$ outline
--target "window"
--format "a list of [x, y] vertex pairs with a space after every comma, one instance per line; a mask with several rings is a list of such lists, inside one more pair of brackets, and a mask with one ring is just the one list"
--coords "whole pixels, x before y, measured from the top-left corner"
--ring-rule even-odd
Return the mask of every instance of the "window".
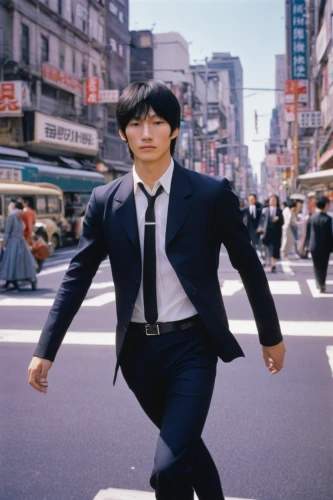
[[121, 11], [119, 11], [119, 15], [118, 17], [120, 22], [123, 23], [124, 23], [124, 13]]
[[72, 24], [75, 25], [75, 11], [73, 3], [73, 0], [67, 0], [68, 10], [70, 10], [71, 20]]
[[37, 196], [36, 205], [36, 210], [37, 214], [45, 214], [47, 213], [46, 196]]
[[65, 58], [64, 49], [62, 48], [60, 48], [59, 55], [59, 65], [60, 69], [62, 69], [63, 71], [65, 64]]
[[48, 62], [49, 60], [49, 42], [48, 38], [42, 35], [41, 38], [41, 59], [42, 63], [44, 62]]
[[48, 196], [47, 199], [47, 203], [48, 213], [51, 214], [55, 214], [60, 212], [60, 201], [58, 197], [56, 196]]
[[116, 16], [118, 15], [118, 9], [116, 5], [112, 2], [110, 0], [109, 5], [109, 9], [112, 14]]
[[119, 56], [123, 57], [124, 53], [124, 49], [123, 45], [119, 43], [118, 48], [118, 50]]
[[81, 69], [82, 73], [82, 78], [85, 78], [87, 75], [87, 68], [85, 64], [86, 63], [82, 63]]
[[94, 77], [97, 77], [98, 75], [97, 71], [97, 67], [94, 63], [92, 66], [92, 73]]
[[151, 36], [147, 35], [142, 35], [140, 38], [140, 47], [143, 48], [151, 48], [152, 46], [152, 40]]
[[76, 72], [76, 55], [74, 50], [73, 49], [72, 56], [72, 73], [75, 74]]
[[58, 8], [58, 14], [61, 15], [62, 15], [62, 0], [57, 0]]
[[87, 33], [87, 23], [86, 19], [82, 19], [82, 29], [85, 34]]
[[29, 65], [30, 61], [30, 57], [29, 38], [29, 27], [23, 24], [20, 26], [22, 27], [21, 46], [21, 60], [24, 64]]
[[115, 39], [111, 38], [110, 39], [110, 45], [113, 52], [117, 52], [117, 43]]

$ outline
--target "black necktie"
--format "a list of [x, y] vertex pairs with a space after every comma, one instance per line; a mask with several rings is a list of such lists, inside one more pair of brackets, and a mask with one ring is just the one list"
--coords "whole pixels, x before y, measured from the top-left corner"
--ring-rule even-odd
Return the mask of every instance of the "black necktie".
[[143, 292], [144, 304], [145, 318], [148, 324], [152, 325], [157, 322], [158, 316], [157, 304], [156, 285], [156, 233], [155, 228], [156, 224], [155, 219], [155, 213], [154, 206], [156, 198], [162, 193], [164, 187], [160, 186], [154, 196], [149, 195], [142, 183], [137, 183], [146, 196], [148, 201], [148, 205], [145, 216], [144, 252], [143, 267]]

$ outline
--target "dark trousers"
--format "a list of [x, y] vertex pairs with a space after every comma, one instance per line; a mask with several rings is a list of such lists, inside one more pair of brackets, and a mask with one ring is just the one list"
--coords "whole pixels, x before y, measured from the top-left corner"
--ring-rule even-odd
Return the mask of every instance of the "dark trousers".
[[203, 326], [200, 321], [198, 325], [183, 331], [179, 330], [160, 336], [151, 336], [129, 330], [121, 368], [124, 378], [146, 414], [160, 430], [154, 461], [150, 484], [155, 491], [157, 500], [193, 500], [195, 491], [200, 500], [224, 500], [218, 472], [212, 458], [201, 437], [212, 397], [216, 373], [217, 357], [209, 343]]
[[324, 287], [326, 282], [327, 273], [328, 269], [330, 254], [320, 254], [312, 253], [312, 258], [314, 267], [314, 271], [316, 282], [318, 287]]

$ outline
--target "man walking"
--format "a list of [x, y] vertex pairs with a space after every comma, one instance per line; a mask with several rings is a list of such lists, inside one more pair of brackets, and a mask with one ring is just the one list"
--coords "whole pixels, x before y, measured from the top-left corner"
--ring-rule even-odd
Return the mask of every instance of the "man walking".
[[257, 195], [253, 193], [248, 196], [248, 207], [244, 208], [243, 211], [244, 222], [250, 234], [251, 240], [254, 248], [257, 249], [259, 241], [260, 236], [260, 232], [258, 232], [258, 229], [261, 218], [262, 210], [261, 205], [257, 201]]
[[57, 295], [29, 367], [29, 382], [37, 391], [47, 392], [47, 375], [63, 339], [88, 290], [101, 261], [108, 255], [111, 262], [115, 286], [117, 315], [116, 342], [117, 361], [114, 384], [119, 366], [127, 383], [145, 412], [160, 430], [150, 483], [158, 500], [193, 500], [194, 489], [200, 500], [224, 500], [218, 471], [201, 437], [213, 392], [218, 357], [227, 362], [245, 355], [229, 329], [217, 273], [221, 243], [227, 248], [232, 263], [241, 275], [256, 319], [265, 362], [271, 374], [277, 374], [283, 367], [285, 349], [274, 304], [266, 277], [243, 222], [238, 200], [231, 190], [227, 180], [219, 181], [183, 168], [172, 158], [180, 125], [180, 106], [175, 96], [162, 82], [150, 81], [145, 83], [132, 83], [123, 93], [116, 108], [121, 137], [127, 144], [134, 163], [133, 172], [93, 191], [85, 216], [80, 243]]
[[317, 287], [321, 293], [325, 293], [326, 289], [326, 280], [330, 255], [333, 250], [333, 239], [332, 218], [327, 214], [330, 204], [330, 200], [324, 196], [317, 199], [316, 204], [319, 211], [309, 217], [307, 224], [306, 241], [305, 246], [311, 253], [314, 267], [314, 271]]

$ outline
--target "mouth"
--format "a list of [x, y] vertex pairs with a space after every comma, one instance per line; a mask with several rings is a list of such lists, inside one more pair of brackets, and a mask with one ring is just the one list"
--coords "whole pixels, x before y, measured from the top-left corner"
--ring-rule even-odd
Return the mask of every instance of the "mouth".
[[139, 149], [144, 150], [151, 150], [156, 149], [155, 147], [151, 146], [146, 146], [142, 147]]

